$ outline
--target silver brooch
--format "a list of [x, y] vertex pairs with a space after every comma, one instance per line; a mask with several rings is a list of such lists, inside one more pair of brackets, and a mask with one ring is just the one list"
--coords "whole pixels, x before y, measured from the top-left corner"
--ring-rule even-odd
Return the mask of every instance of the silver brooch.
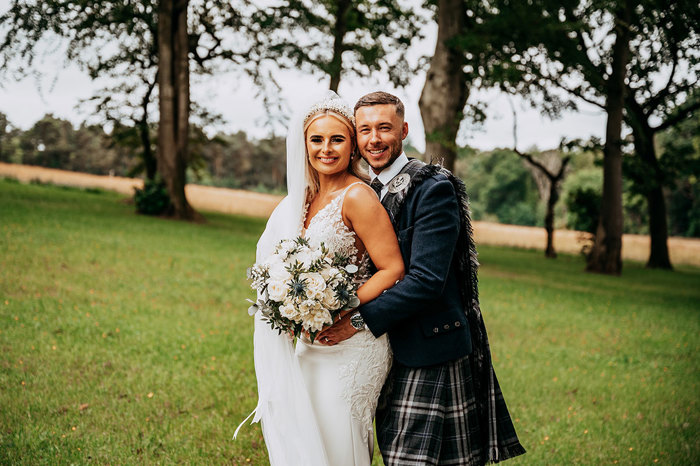
[[404, 174], [400, 174], [393, 178], [389, 185], [388, 190], [389, 193], [397, 193], [401, 191], [407, 187], [410, 181], [410, 175], [406, 173], [402, 173]]

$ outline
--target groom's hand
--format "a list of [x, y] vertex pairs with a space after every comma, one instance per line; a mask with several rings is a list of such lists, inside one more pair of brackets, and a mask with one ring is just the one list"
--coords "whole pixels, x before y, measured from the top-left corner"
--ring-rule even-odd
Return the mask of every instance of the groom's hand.
[[346, 340], [359, 331], [351, 325], [349, 316], [353, 312], [351, 311], [344, 313], [335, 323], [317, 335], [317, 341], [325, 345], [332, 346]]

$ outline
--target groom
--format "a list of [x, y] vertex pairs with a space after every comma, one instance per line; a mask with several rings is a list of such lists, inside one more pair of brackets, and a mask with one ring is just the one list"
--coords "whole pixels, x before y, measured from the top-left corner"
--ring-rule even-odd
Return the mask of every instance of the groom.
[[378, 441], [386, 465], [460, 464], [484, 464], [489, 461], [501, 461], [524, 453], [516, 434], [491, 365], [490, 352], [479, 307], [476, 280], [476, 256], [471, 235], [466, 194], [463, 183], [441, 167], [406, 158], [401, 144], [408, 134], [408, 126], [404, 119], [404, 106], [396, 96], [382, 92], [373, 92], [361, 98], [355, 106], [358, 149], [370, 167], [371, 186], [375, 188], [394, 225], [406, 270], [405, 278], [377, 298], [342, 319], [319, 336], [321, 342], [326, 335], [334, 342], [343, 341], [364, 327], [378, 337], [388, 332], [394, 356], [393, 368], [385, 386], [376, 419]]

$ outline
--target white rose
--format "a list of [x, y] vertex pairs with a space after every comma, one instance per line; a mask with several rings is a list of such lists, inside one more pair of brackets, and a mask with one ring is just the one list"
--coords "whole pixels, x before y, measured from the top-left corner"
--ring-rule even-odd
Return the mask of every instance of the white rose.
[[282, 261], [282, 260], [281, 256], [277, 253], [276, 252], [271, 254], [262, 262], [262, 265], [268, 268], [272, 266], [274, 264]]
[[317, 259], [317, 255], [313, 253], [310, 249], [304, 248], [295, 255], [294, 258], [304, 265], [303, 266], [307, 268]]
[[279, 251], [285, 254], [285, 255], [295, 248], [296, 244], [293, 240], [288, 239], [281, 242], [279, 247]]
[[341, 306], [340, 305], [335, 292], [332, 288], [327, 288], [324, 292], [322, 300], [322, 304], [329, 310], [334, 310]]
[[271, 281], [277, 281], [286, 282], [292, 278], [291, 274], [286, 270], [286, 264], [279, 260], [272, 262], [269, 266], [268, 271]]
[[292, 304], [286, 303], [280, 307], [280, 314], [284, 317], [296, 321], [300, 317], [298, 311]]
[[324, 267], [320, 272], [323, 277], [327, 282], [332, 278], [338, 275], [341, 272], [335, 267]]
[[287, 282], [275, 280], [269, 282], [267, 289], [268, 295], [271, 300], [279, 302], [283, 301], [287, 294], [289, 289], [286, 283]]
[[307, 299], [300, 303], [299, 308], [299, 315], [305, 316], [317, 312], [320, 308], [319, 303], [311, 299]]
[[316, 297], [320, 295], [326, 288], [326, 283], [322, 275], [318, 273], [304, 273], [299, 276], [300, 280], [305, 280], [306, 288], [307, 292], [307, 296], [312, 297]]
[[328, 311], [323, 309], [319, 309], [318, 312], [311, 313], [304, 318], [303, 327], [309, 331], [318, 331], [322, 330], [324, 326], [332, 323], [332, 319], [331, 315]]

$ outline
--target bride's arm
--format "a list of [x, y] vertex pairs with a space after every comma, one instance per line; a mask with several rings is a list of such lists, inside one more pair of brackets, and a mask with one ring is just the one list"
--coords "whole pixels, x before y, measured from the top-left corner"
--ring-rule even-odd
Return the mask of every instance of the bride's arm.
[[404, 264], [393, 227], [386, 211], [371, 188], [365, 185], [357, 185], [347, 192], [343, 204], [343, 219], [363, 243], [372, 261], [377, 269], [376, 273], [358, 289], [357, 293], [361, 305], [377, 297], [385, 290], [393, 286], [404, 274]]

